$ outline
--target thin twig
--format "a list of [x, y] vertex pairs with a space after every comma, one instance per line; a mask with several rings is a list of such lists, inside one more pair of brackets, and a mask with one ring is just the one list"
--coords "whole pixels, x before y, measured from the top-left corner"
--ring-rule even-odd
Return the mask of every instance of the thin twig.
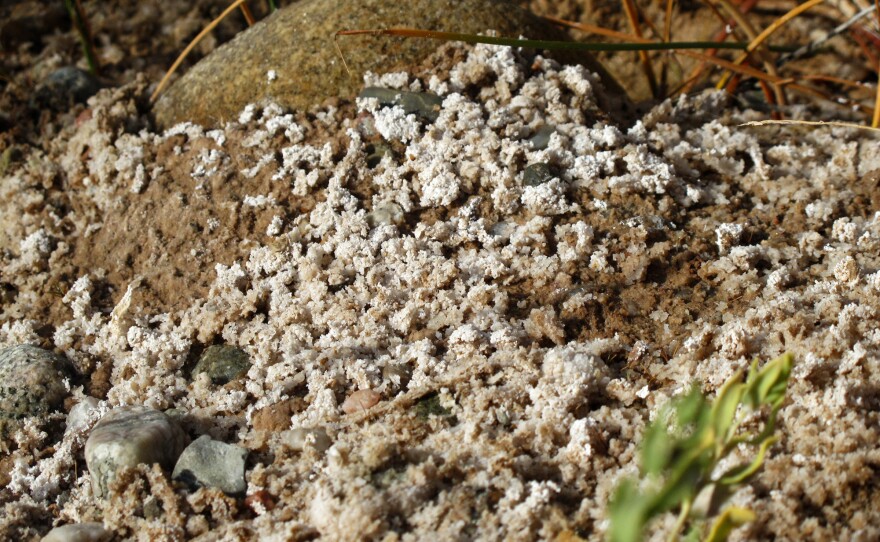
[[776, 64], [780, 65], [786, 62], [797, 59], [810, 54], [834, 37], [844, 32], [863, 18], [869, 15], [874, 11], [874, 7], [870, 6], [858, 12], [845, 22], [839, 25], [832, 30], [825, 36], [802, 47], [791, 53], [784, 54], [779, 57]]
[[[716, 2], [724, 8], [728, 13], [732, 17], [736, 20], [739, 26], [748, 36], [752, 44], [759, 36], [759, 34], [751, 23], [736, 7], [731, 4], [729, 0], [709, 0], [712, 2]], [[761, 60], [767, 73], [774, 76], [778, 76], [775, 65], [766, 59], [765, 55], [761, 54]], [[778, 86], [774, 86], [774, 92], [776, 97], [776, 101], [781, 105], [785, 105], [787, 101], [784, 91]], [[718, 89], [724, 88], [727, 83], [728, 77], [722, 76], [716, 86]], [[736, 62], [737, 65], [742, 62]], [[759, 55], [762, 52], [758, 51]], [[749, 56], [745, 55], [746, 59]]]
[[798, 125], [820, 127], [826, 126], [830, 127], [849, 128], [869, 131], [876, 134], [880, 134], [880, 128], [852, 123], [836, 121], [818, 121], [796, 120], [786, 119], [788, 120], [773, 120], [751, 121], [738, 125], [741, 127], [759, 127], [773, 125]]
[[[707, 62], [701, 62], [691, 73], [683, 85], [670, 95], [680, 94], [685, 94], [691, 91], [701, 78], [702, 74], [706, 67]], [[737, 24], [734, 19], [726, 19], [715, 7], [710, 4], [710, 6], [717, 15], [721, 18], [722, 28], [715, 34], [714, 41], [719, 42], [724, 42], [736, 28]], [[739, 4], [738, 8], [742, 14], [748, 13], [757, 3], [757, 0], [744, 0]], [[711, 56], [715, 56], [717, 50], [711, 49], [705, 52]]]
[[[660, 42], [625, 34], [632, 43], [601, 43], [521, 39], [450, 32], [435, 31], [407, 28], [390, 28], [388, 29], [360, 30], [341, 30], [334, 33], [338, 36], [371, 35], [383, 35], [403, 37], [415, 37], [448, 41], [455, 41], [536, 49], [557, 50], [603, 51], [635, 51], [680, 50], [718, 48], [744, 50], [748, 43], [740, 42], [726, 42], [722, 43], [706, 42]], [[789, 50], [784, 45], [780, 50]], [[577, 23], [572, 23], [573, 28]]]
[[256, 21], [249, 7], [246, 2], [240, 6], [240, 10], [241, 10], [246, 21], [249, 27], [254, 25]]

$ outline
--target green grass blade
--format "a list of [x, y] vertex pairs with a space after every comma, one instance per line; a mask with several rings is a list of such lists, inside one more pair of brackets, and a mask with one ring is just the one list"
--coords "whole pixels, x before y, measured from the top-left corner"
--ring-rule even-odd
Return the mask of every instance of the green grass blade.
[[724, 510], [722, 514], [714, 523], [705, 542], [721, 542], [726, 541], [732, 531], [736, 528], [754, 520], [756, 516], [752, 511], [745, 508], [732, 506]]
[[[456, 41], [538, 49], [559, 50], [594, 51], [646, 51], [700, 49], [729, 49], [744, 50], [748, 47], [748, 43], [738, 42], [714, 42], [706, 41], [684, 42], [619, 43], [600, 43], [590, 42], [586, 43], [578, 42], [520, 39], [451, 32], [446, 32], [404, 28], [393, 28], [381, 30], [345, 30], [337, 32], [337, 36], [364, 35], [385, 35], [405, 37], [415, 37], [448, 41]], [[771, 50], [788, 51], [794, 50], [794, 47], [771, 47]]]

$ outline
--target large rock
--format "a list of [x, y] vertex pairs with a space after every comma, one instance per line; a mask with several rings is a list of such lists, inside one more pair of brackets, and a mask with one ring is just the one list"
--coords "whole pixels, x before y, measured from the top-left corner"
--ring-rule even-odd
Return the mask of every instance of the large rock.
[[[438, 41], [426, 39], [365, 36], [339, 37], [339, 43], [352, 74], [347, 74], [334, 46], [333, 37], [338, 30], [402, 27], [469, 33], [478, 33], [493, 29], [505, 36], [563, 40], [567, 39], [564, 33], [538, 17], [504, 0], [411, 0], [407, 1], [371, 0], [303, 0], [281, 9], [220, 47], [189, 70], [161, 96], [154, 108], [157, 123], [162, 129], [189, 120], [209, 127], [236, 118], [245, 105], [269, 98], [284, 106], [300, 109], [319, 104], [332, 97], [352, 97], [362, 88], [364, 72], [386, 73], [415, 66], [437, 48]], [[596, 67], [587, 53], [577, 57]], [[270, 81], [269, 71], [273, 69], [277, 77]]]
[[246, 459], [249, 451], [241, 447], [213, 440], [208, 435], [203, 435], [190, 444], [182, 453], [174, 469], [172, 476], [175, 480], [181, 481], [193, 488], [201, 486], [215, 487], [231, 495], [244, 494], [247, 488], [245, 476]]
[[120, 406], [108, 412], [93, 428], [86, 443], [85, 450], [86, 463], [92, 478], [93, 493], [98, 497], [107, 496], [109, 483], [114, 479], [119, 468], [147, 464], [159, 463], [163, 468], [171, 469], [187, 444], [187, 437], [177, 424], [163, 413], [144, 406]]
[[8, 447], [7, 439], [12, 432], [17, 429], [25, 418], [34, 417], [40, 418], [59, 408], [69, 393], [64, 379], [67, 375], [67, 365], [64, 359], [49, 351], [32, 345], [15, 345], [0, 349], [0, 451], [5, 451]]

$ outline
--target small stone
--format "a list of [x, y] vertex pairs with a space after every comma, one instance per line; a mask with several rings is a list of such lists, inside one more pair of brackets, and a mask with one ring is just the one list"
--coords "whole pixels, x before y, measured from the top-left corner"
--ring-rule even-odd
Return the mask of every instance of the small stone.
[[383, 224], [400, 226], [404, 221], [404, 214], [402, 209], [398, 204], [391, 202], [376, 205], [373, 210], [367, 214], [366, 219], [371, 228]]
[[50, 351], [31, 345], [16, 345], [0, 349], [0, 448], [6, 448], [6, 435], [17, 429], [24, 418], [31, 417], [41, 417], [59, 408], [69, 393], [65, 385], [66, 361]]
[[343, 403], [342, 408], [345, 413], [350, 414], [365, 411], [376, 405], [379, 401], [381, 397], [379, 393], [373, 390], [366, 389], [356, 391], [347, 397]]
[[415, 412], [418, 417], [423, 420], [429, 420], [432, 416], [443, 417], [451, 417], [452, 413], [449, 409], [443, 406], [439, 394], [433, 392], [424, 396], [417, 401], [414, 406]]
[[93, 493], [98, 497], [106, 496], [109, 483], [115, 478], [117, 470], [121, 467], [133, 467], [139, 464], [148, 464], [159, 463], [163, 468], [170, 469], [180, 455], [187, 443], [187, 437], [180, 427], [162, 412], [143, 406], [122, 406], [109, 411], [93, 428], [86, 443], [85, 454], [87, 465], [92, 478]]
[[382, 107], [392, 107], [397, 106], [401, 107], [406, 115], [413, 114], [424, 121], [433, 122], [438, 118], [443, 99], [434, 93], [426, 92], [415, 92], [373, 87], [366, 87], [359, 93], [358, 98], [376, 98]]
[[537, 186], [550, 181], [555, 177], [552, 171], [550, 164], [541, 162], [528, 165], [524, 171], [523, 183], [527, 186]]
[[246, 374], [251, 365], [248, 354], [239, 348], [226, 345], [214, 345], [207, 348], [202, 354], [192, 374], [207, 373], [213, 384], [223, 385]]
[[60, 112], [70, 108], [74, 103], [84, 103], [90, 97], [97, 93], [101, 86], [98, 80], [88, 72], [72, 66], [65, 66], [51, 73], [37, 88], [30, 104], [36, 108], [47, 107]]
[[53, 529], [42, 538], [40, 542], [108, 542], [112, 539], [113, 533], [105, 528], [102, 523], [92, 522], [72, 524], [57, 527]]
[[247, 450], [241, 447], [213, 440], [208, 435], [203, 435], [191, 443], [182, 453], [175, 467], [172, 475], [174, 479], [185, 483], [193, 489], [201, 486], [214, 487], [230, 495], [243, 494], [247, 488], [245, 477], [245, 462], [248, 454]]
[[393, 157], [394, 153], [392, 147], [387, 142], [379, 141], [378, 142], [369, 144], [366, 149], [366, 162], [368, 167], [372, 169], [378, 166], [384, 156], [389, 155]]
[[528, 140], [531, 144], [534, 150], [543, 150], [548, 147], [551, 135], [555, 132], [555, 127], [548, 125], [544, 125]]
[[332, 445], [332, 441], [325, 428], [321, 427], [307, 428], [302, 427], [282, 432], [281, 437], [281, 442], [289, 448], [295, 451], [302, 451], [311, 445], [317, 452], [324, 452]]
[[67, 431], [74, 431], [83, 428], [88, 424], [91, 413], [98, 407], [99, 403], [98, 399], [91, 397], [87, 397], [72, 407], [67, 418]]

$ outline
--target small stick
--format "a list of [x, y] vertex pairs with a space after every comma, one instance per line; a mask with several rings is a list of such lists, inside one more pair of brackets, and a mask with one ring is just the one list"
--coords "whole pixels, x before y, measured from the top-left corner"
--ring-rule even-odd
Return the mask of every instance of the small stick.
[[752, 121], [740, 124], [739, 127], [760, 127], [772, 125], [794, 125], [815, 126], [819, 127], [823, 126], [847, 128], [866, 130], [875, 133], [880, 133], [880, 129], [875, 127], [846, 122], [834, 121], [821, 121], [789, 120], [774, 120]]
[[256, 21], [249, 7], [246, 2], [239, 6], [249, 27], [254, 25]]
[[[641, 62], [643, 71], [646, 77], [652, 96], [656, 98], [658, 91], [658, 87], [652, 64], [650, 57], [646, 51], [639, 51], [639, 55]], [[623, 5], [631, 28], [634, 34], [639, 38], [644, 38], [638, 21], [639, 17], [638, 9], [632, 0], [624, 0]]]
[[875, 11], [874, 7], [870, 6], [858, 12], [845, 22], [836, 27], [824, 37], [808, 44], [800, 48], [793, 52], [781, 55], [777, 61], [777, 65], [806, 56], [820, 47], [830, 39], [844, 32], [863, 18]]

